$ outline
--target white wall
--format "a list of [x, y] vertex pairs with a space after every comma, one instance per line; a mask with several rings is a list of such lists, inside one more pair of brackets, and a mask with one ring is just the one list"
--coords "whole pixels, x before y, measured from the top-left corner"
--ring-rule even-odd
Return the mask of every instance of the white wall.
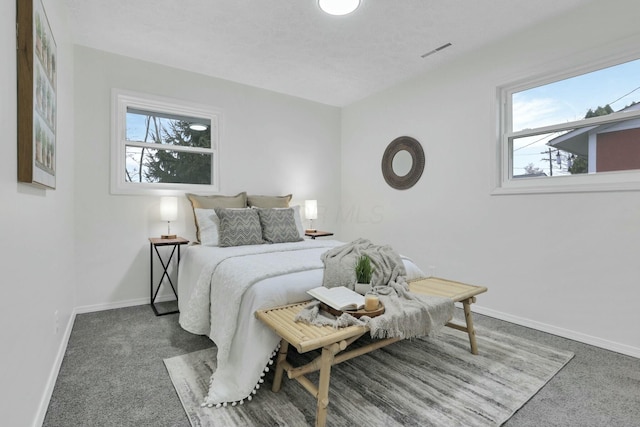
[[[340, 109], [175, 69], [77, 46], [75, 51], [76, 135], [76, 252], [78, 264], [77, 286], [78, 304], [82, 309], [103, 308], [109, 305], [137, 304], [148, 303], [149, 283], [149, 238], [166, 232], [166, 224], [159, 220], [159, 197], [111, 195], [109, 191], [110, 126], [111, 90], [117, 88], [211, 105], [223, 112], [221, 143], [220, 193], [231, 195], [243, 191], [253, 194], [280, 195], [293, 193], [295, 203], [314, 197], [325, 210], [336, 210], [340, 200]], [[180, 220], [172, 223], [172, 230], [189, 239], [195, 238], [195, 230], [187, 198], [181, 197]], [[338, 222], [325, 216], [316, 222], [319, 227], [338, 231]]]
[[[495, 134], [495, 87], [529, 72], [581, 63], [610, 53], [610, 43], [639, 46], [635, 19], [640, 11], [635, 0], [602, 1], [481, 50], [453, 64], [343, 109], [341, 134], [340, 109], [72, 45], [62, 0], [44, 0], [58, 48], [58, 111], [57, 190], [42, 190], [16, 182], [16, 121], [15, 2], [0, 2], [0, 51], [5, 59], [0, 64], [0, 110], [5, 138], [5, 154], [0, 160], [0, 229], [5, 243], [0, 263], [4, 278], [0, 362], [0, 382], [3, 391], [0, 406], [3, 425], [38, 425], [48, 401], [73, 309], [146, 302], [148, 297], [148, 238], [165, 230], [158, 217], [158, 196], [114, 196], [109, 193], [110, 89], [114, 87], [211, 104], [223, 111], [221, 193], [232, 194], [245, 190], [255, 194], [282, 194], [293, 192], [296, 199], [317, 198], [320, 204], [319, 228], [333, 230], [343, 241], [360, 236], [391, 245], [411, 256], [425, 269], [434, 264], [437, 275], [489, 286], [489, 293], [479, 298], [479, 311], [640, 356], [640, 336], [631, 329], [640, 322], [634, 302], [640, 297], [638, 281], [640, 274], [640, 199], [636, 192], [519, 196], [490, 196]], [[385, 145], [399, 135], [412, 135], [422, 142], [428, 159], [424, 177], [411, 190], [397, 191], [386, 186], [379, 169]], [[180, 220], [172, 228], [189, 239], [194, 233], [187, 204], [183, 199]], [[54, 311], [58, 311], [61, 330], [55, 333]]]
[[[73, 187], [74, 183], [73, 86], [73, 51], [67, 31], [66, 10], [61, 0], [45, 0], [44, 4], [57, 45], [58, 94], [57, 101], [57, 189], [45, 190], [17, 182], [16, 40], [15, 35], [16, 1], [4, 1], [0, 3], [0, 56], [0, 114], [3, 137], [3, 154], [0, 158], [0, 233], [2, 240], [0, 267], [2, 274], [2, 308], [0, 312], [0, 340], [2, 347], [0, 354], [0, 416], [2, 425], [22, 426], [39, 424], [46, 408], [55, 377], [50, 377], [57, 369], [66, 340], [65, 334], [74, 306], [74, 230]], [[56, 334], [54, 323], [54, 311], [59, 313], [59, 329]]]
[[[388, 243], [416, 260], [423, 270], [435, 265], [435, 275], [488, 286], [490, 292], [478, 298], [478, 311], [640, 357], [640, 336], [634, 328], [640, 323], [636, 302], [640, 297], [640, 262], [640, 197], [637, 192], [490, 196], [495, 169], [496, 111], [495, 101], [496, 87], [532, 73], [574, 66], [629, 49], [638, 49], [640, 38], [637, 28], [640, 4], [633, 0], [594, 3], [478, 51], [444, 67], [343, 109], [342, 202], [343, 211], [359, 212], [359, 216], [345, 215], [342, 230], [345, 239], [366, 236], [379, 243]], [[420, 181], [410, 190], [396, 191], [385, 184], [380, 169], [381, 156], [388, 143], [401, 134], [415, 137], [422, 143], [426, 156], [426, 169]]]

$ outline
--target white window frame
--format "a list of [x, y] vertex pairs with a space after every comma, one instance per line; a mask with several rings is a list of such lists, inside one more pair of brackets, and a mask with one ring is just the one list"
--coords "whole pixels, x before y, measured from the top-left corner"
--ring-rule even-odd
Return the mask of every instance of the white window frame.
[[[222, 112], [209, 106], [168, 98], [117, 89], [112, 89], [112, 97], [111, 180], [111, 194], [130, 194], [179, 195], [185, 192], [214, 193], [219, 192], [219, 149], [221, 133]], [[165, 149], [212, 154], [212, 181], [211, 185], [197, 184], [165, 183], [149, 183], [127, 182], [125, 178], [125, 159], [127, 146], [149, 146], [154, 144], [126, 141], [126, 116], [128, 107], [147, 111], [208, 119], [211, 124], [211, 148], [187, 147], [161, 147]]]
[[604, 61], [594, 62], [588, 65], [561, 72], [549, 73], [516, 81], [497, 88], [497, 171], [492, 195], [509, 194], [590, 192], [605, 191], [640, 191], [640, 170], [592, 173], [547, 177], [523, 177], [513, 178], [513, 139], [584, 127], [618, 122], [640, 117], [640, 111], [619, 112], [597, 117], [531, 129], [512, 131], [512, 97], [514, 93], [566, 79], [640, 58], [640, 52], [622, 55]]

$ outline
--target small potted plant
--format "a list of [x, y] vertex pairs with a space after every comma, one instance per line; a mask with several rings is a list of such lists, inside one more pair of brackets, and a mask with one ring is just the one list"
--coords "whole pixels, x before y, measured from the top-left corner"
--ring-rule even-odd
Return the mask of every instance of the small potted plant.
[[355, 266], [356, 282], [355, 287], [355, 291], [363, 295], [371, 290], [371, 284], [372, 276], [374, 269], [370, 257], [366, 255], [361, 255], [357, 260]]

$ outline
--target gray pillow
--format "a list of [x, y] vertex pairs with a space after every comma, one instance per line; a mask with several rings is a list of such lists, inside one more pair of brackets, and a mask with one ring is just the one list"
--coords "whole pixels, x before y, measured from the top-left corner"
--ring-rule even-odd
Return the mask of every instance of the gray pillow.
[[302, 241], [303, 239], [300, 234], [295, 221], [294, 212], [294, 208], [281, 208], [271, 209], [255, 208], [259, 215], [260, 224], [262, 228], [262, 238], [269, 243], [280, 243]]
[[219, 247], [226, 247], [248, 245], [263, 244], [262, 233], [260, 222], [258, 214], [254, 209], [245, 208], [243, 209], [214, 209], [220, 221], [219, 232]]

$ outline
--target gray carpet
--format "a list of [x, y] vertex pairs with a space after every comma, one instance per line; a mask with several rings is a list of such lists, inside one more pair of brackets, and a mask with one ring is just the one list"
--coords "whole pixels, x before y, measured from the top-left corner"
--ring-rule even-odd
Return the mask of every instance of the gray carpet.
[[[468, 338], [463, 334], [446, 328], [437, 338], [405, 340], [332, 367], [327, 425], [337, 427], [349, 427], [357, 425], [388, 427], [415, 426], [447, 427], [468, 426], [499, 426], [551, 379], [574, 356], [570, 352], [560, 351], [509, 335], [482, 329], [478, 330], [479, 355], [472, 355], [468, 350]], [[168, 371], [193, 426], [217, 427], [234, 425], [253, 426], [314, 426], [316, 402], [297, 382], [285, 380], [282, 390], [276, 394], [267, 389], [273, 380], [267, 377], [264, 385], [250, 402], [235, 407], [219, 408], [204, 408], [200, 406], [207, 392], [208, 380], [215, 367], [216, 348], [211, 348], [164, 360]], [[319, 354], [300, 355], [292, 348], [289, 355], [297, 367]], [[317, 373], [311, 376], [317, 385]]]
[[[190, 334], [179, 327], [176, 314], [156, 318], [148, 305], [78, 315], [76, 319], [43, 425], [47, 427], [88, 426], [96, 427], [107, 426], [163, 426], [190, 427], [189, 422], [162, 360], [213, 346], [208, 338]], [[484, 316], [473, 315], [478, 326], [528, 339], [554, 348], [573, 352], [576, 356], [536, 394], [505, 423], [504, 427], [564, 427], [569, 426], [592, 427], [612, 426], [621, 427], [638, 427], [640, 412], [640, 359], [634, 358]]]

